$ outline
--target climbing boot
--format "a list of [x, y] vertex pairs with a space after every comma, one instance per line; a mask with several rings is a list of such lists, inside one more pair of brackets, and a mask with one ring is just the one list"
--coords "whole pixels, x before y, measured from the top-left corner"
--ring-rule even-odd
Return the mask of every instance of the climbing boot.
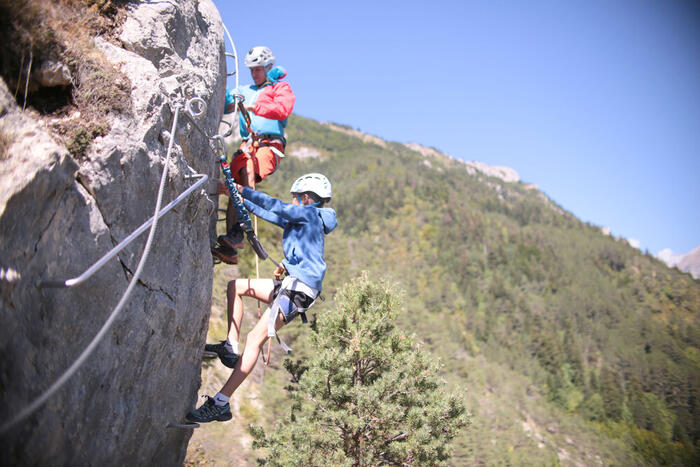
[[226, 341], [222, 341], [218, 344], [205, 344], [205, 352], [213, 353], [216, 354], [224, 365], [229, 368], [234, 368], [236, 363], [239, 358], [239, 355], [228, 351], [225, 346]]
[[211, 248], [212, 255], [223, 262], [229, 264], [238, 264], [238, 258], [236, 250], [231, 248], [226, 247], [222, 245], [218, 245], [215, 247]]
[[233, 249], [239, 249], [244, 247], [244, 234], [242, 230], [238, 228], [234, 227], [226, 235], [222, 235], [218, 237], [219, 244], [226, 246]]
[[232, 414], [230, 410], [230, 404], [228, 403], [222, 406], [217, 406], [213, 398], [207, 396], [207, 401], [197, 409], [193, 410], [186, 415], [186, 419], [191, 422], [204, 423], [214, 421], [226, 421], [232, 419]]

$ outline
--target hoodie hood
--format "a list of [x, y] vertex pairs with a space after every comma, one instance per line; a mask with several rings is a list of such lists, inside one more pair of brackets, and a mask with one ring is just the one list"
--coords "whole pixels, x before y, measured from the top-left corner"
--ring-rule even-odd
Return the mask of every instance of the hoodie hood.
[[332, 208], [318, 208], [319, 217], [320, 217], [323, 224], [324, 234], [328, 234], [334, 230], [338, 226], [337, 222], [336, 213]]

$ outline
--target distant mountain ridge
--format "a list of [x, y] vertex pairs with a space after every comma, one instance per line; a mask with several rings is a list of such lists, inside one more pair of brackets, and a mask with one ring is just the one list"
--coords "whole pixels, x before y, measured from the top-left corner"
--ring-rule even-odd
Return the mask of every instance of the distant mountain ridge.
[[425, 156], [441, 157], [448, 157], [456, 161], [463, 163], [467, 166], [467, 171], [470, 175], [474, 175], [478, 171], [488, 176], [498, 178], [508, 183], [515, 183], [521, 180], [518, 173], [512, 168], [500, 166], [491, 166], [482, 162], [476, 161], [465, 161], [443, 153], [435, 149], [424, 146], [418, 143], [407, 143], [406, 146], [415, 151], [419, 152]]
[[696, 279], [700, 278], [700, 245], [688, 253], [674, 255], [672, 251], [667, 248], [659, 252], [656, 256], [670, 267], [676, 267], [682, 271], [689, 273]]

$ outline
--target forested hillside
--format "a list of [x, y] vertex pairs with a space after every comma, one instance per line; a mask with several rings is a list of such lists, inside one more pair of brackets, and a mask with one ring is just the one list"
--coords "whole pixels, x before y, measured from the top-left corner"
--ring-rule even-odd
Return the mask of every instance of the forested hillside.
[[[324, 285], [328, 300], [336, 289], [362, 272], [396, 283], [403, 292], [399, 325], [411, 331], [442, 362], [445, 379], [468, 389], [464, 396], [474, 424], [458, 441], [453, 464], [498, 463], [531, 464], [551, 463], [681, 465], [700, 465], [698, 442], [700, 434], [700, 282], [629, 246], [626, 241], [604, 235], [598, 227], [581, 222], [535, 188], [467, 172], [464, 164], [445, 156], [426, 157], [402, 144], [364, 138], [295, 115], [290, 121], [288, 155], [277, 172], [259, 187], [286, 200], [291, 181], [303, 172], [319, 171], [332, 180], [339, 228], [327, 237], [326, 256], [330, 267]], [[261, 236], [273, 256], [279, 255], [279, 231], [261, 224]], [[252, 253], [247, 249], [240, 266], [243, 275], [254, 272]], [[298, 335], [303, 350], [304, 331], [288, 331]], [[316, 309], [321, 314], [327, 302]], [[276, 416], [287, 416], [283, 408]]]

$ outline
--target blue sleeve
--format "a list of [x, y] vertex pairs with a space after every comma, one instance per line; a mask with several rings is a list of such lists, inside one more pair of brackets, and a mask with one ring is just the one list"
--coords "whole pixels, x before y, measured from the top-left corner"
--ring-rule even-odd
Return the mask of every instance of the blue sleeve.
[[281, 218], [283, 222], [302, 222], [307, 219], [308, 211], [305, 207], [294, 205], [289, 203], [285, 203], [278, 199], [261, 192], [245, 187], [243, 189], [242, 196], [253, 204]]
[[248, 211], [265, 220], [269, 222], [277, 225], [284, 228], [287, 223], [285, 220], [275, 214], [260, 207], [254, 204], [248, 200], [244, 198], [244, 204]]
[[225, 103], [224, 112], [225, 114], [229, 114], [235, 111], [235, 107], [236, 103], [233, 90], [227, 89], [225, 96]]

